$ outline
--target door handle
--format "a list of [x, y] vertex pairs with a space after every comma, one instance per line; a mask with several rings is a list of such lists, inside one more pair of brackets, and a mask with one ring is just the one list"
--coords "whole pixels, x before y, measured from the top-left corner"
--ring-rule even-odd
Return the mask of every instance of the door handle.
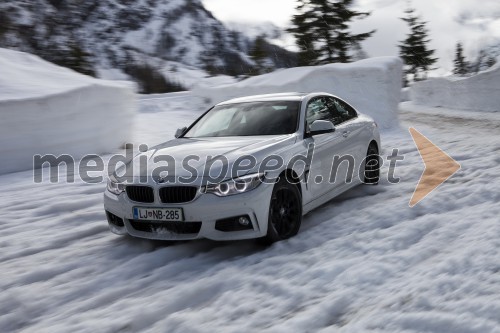
[[346, 138], [349, 136], [350, 132], [351, 131], [344, 131], [343, 133], [343, 137]]

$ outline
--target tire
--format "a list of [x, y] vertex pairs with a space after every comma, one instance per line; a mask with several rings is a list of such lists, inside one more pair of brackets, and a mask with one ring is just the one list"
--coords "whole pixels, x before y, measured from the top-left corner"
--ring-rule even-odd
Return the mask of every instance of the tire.
[[373, 143], [371, 143], [367, 151], [367, 155], [365, 160], [364, 173], [364, 184], [373, 185], [378, 185], [380, 178], [380, 162], [379, 151], [377, 145]]
[[259, 240], [266, 244], [271, 244], [278, 241], [284, 240], [296, 235], [300, 228], [302, 217], [302, 204], [301, 195], [296, 185], [292, 184], [282, 175], [279, 180], [275, 185], [273, 189], [269, 211], [268, 224], [268, 230], [266, 236]]

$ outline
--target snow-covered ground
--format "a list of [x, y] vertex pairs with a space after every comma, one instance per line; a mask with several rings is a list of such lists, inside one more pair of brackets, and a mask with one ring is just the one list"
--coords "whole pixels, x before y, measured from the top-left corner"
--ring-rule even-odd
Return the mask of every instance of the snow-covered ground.
[[[299, 233], [295, 238], [264, 248], [249, 241], [225, 243], [202, 241], [171, 244], [115, 236], [108, 231], [102, 204], [103, 184], [33, 184], [31, 171], [0, 176], [0, 332], [246, 332], [250, 331], [287, 332], [478, 332], [500, 332], [500, 177], [500, 121], [463, 118], [464, 114], [440, 116], [438, 109], [424, 113], [406, 109], [399, 115], [404, 128], [383, 132], [384, 155], [396, 147], [406, 156], [395, 172], [402, 182], [394, 186], [385, 180], [377, 187], [358, 187], [307, 215]], [[141, 112], [136, 121], [135, 142], [153, 144], [171, 138], [176, 128], [184, 126], [200, 114], [201, 106], [188, 94], [144, 97], [139, 101]], [[407, 204], [424, 167], [407, 129], [410, 125], [415, 127], [462, 164], [462, 170], [413, 209]]]
[[99, 80], [53, 64], [31, 54], [0, 48], [0, 143], [0, 174], [31, 169], [33, 165], [33, 155], [38, 154], [70, 154], [77, 159], [86, 154], [112, 151], [127, 142], [135, 113], [135, 92], [131, 82]]

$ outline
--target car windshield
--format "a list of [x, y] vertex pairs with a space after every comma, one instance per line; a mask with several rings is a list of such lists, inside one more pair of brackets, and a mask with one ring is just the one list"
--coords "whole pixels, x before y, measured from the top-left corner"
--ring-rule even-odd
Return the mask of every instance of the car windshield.
[[208, 137], [245, 136], [277, 135], [294, 133], [297, 130], [300, 105], [299, 101], [269, 101], [267, 102], [255, 102], [228, 104], [216, 106], [195, 123], [192, 127], [183, 137], [187, 138]]

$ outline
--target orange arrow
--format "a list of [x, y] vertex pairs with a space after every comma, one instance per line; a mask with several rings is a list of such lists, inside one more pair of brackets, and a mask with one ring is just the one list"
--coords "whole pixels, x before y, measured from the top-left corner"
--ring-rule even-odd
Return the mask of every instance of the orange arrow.
[[422, 175], [410, 201], [408, 206], [413, 207], [421, 201], [435, 189], [455, 174], [461, 168], [460, 164], [443, 151], [422, 134], [413, 128], [408, 128], [418, 149], [420, 155], [425, 165], [425, 169]]

